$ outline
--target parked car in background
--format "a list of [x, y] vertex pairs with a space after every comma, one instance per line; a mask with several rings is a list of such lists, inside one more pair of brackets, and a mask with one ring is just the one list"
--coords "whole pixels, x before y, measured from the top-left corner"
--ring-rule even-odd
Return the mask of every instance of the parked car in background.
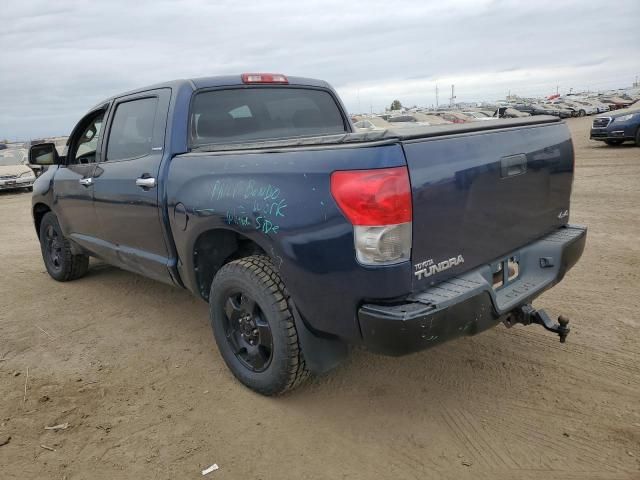
[[546, 103], [544, 104], [539, 104], [536, 106], [538, 113], [537, 114], [551, 115], [560, 117], [561, 118], [569, 118], [573, 116], [573, 110], [566, 109], [559, 105], [555, 105]]
[[410, 114], [399, 114], [401, 115], [396, 115], [389, 117], [387, 121], [395, 126], [404, 126], [411, 125], [415, 126], [420, 125], [430, 125], [426, 122], [424, 123], [418, 122], [414, 115]]
[[417, 121], [422, 123], [426, 123], [430, 125], [440, 125], [453, 123], [429, 112], [416, 112], [411, 114]]
[[502, 106], [498, 108], [494, 114], [494, 117], [501, 118], [516, 118], [527, 117], [531, 114], [524, 112], [520, 111], [514, 108]]
[[462, 113], [467, 116], [471, 118], [474, 121], [482, 121], [490, 120], [494, 119], [490, 116], [482, 112], [478, 111], [463, 111]]
[[[576, 117], [580, 116], [580, 109], [562, 100], [557, 100], [547, 103], [554, 108], [562, 109], [570, 112], [571, 117]], [[584, 117], [584, 111], [582, 115]]]
[[595, 105], [584, 102], [577, 100], [566, 100], [565, 103], [570, 106], [571, 106], [578, 111], [578, 116], [592, 115], [599, 113], [598, 109]]
[[520, 112], [526, 113], [532, 115], [539, 114], [537, 113], [536, 112], [536, 108], [534, 104], [526, 103], [513, 103], [510, 108], [514, 109]]
[[25, 148], [7, 148], [0, 150], [0, 190], [7, 190], [24, 189], [31, 190], [36, 177], [32, 169], [26, 165], [28, 152]]
[[393, 128], [417, 126], [428, 126], [452, 123], [445, 120], [435, 115], [426, 114], [421, 112], [413, 112], [389, 117], [388, 121], [392, 124]]
[[603, 141], [607, 144], [613, 146], [619, 145], [627, 141], [633, 141], [640, 147], [640, 107], [635, 108], [625, 109], [616, 111], [609, 114], [596, 117], [593, 122], [590, 134], [590, 139], [599, 141]]
[[433, 114], [447, 121], [455, 124], [462, 123], [467, 123], [472, 121], [472, 119], [460, 112], [450, 111], [437, 111]]
[[614, 96], [609, 97], [603, 97], [599, 99], [601, 102], [609, 105], [611, 110], [615, 110], [627, 108], [633, 104], [635, 100], [629, 99], [625, 99], [620, 97]]
[[578, 100], [578, 102], [583, 103], [594, 106], [597, 110], [596, 114], [603, 113], [610, 111], [610, 105], [608, 104], [603, 103], [596, 99], [588, 98], [590, 99], [584, 99]]
[[379, 117], [364, 117], [366, 118], [355, 119], [358, 120], [353, 123], [354, 127], [358, 130], [367, 131], [379, 130], [383, 130], [393, 127], [390, 123], [383, 119]]

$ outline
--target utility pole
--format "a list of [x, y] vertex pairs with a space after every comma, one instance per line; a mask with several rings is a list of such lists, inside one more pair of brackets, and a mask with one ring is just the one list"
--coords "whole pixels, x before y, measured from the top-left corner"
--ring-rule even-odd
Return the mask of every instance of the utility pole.
[[436, 109], [438, 109], [439, 103], [439, 95], [437, 83], [435, 87], [436, 101]]
[[455, 99], [455, 85], [451, 85], [451, 94], [450, 103], [450, 107], [452, 107]]

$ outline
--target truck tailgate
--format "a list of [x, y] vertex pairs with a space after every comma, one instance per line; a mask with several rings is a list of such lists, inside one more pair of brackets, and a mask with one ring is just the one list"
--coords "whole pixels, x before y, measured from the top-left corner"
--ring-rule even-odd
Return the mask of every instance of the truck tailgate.
[[530, 120], [525, 124], [495, 128], [495, 122], [486, 130], [447, 132], [422, 138], [402, 139], [411, 182], [413, 206], [413, 241], [412, 254], [414, 291], [422, 289], [485, 263], [489, 263], [567, 223], [573, 174], [574, 152], [568, 128], [563, 122], [551, 122], [547, 119], [538, 123]]

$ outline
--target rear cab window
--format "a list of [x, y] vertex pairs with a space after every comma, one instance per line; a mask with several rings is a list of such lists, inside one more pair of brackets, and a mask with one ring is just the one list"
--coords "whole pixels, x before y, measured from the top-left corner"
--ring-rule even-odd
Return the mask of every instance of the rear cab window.
[[255, 87], [205, 91], [196, 93], [193, 100], [190, 119], [191, 131], [191, 146], [195, 148], [208, 145], [241, 143], [268, 140], [338, 134], [344, 133], [348, 131], [343, 117], [334, 97], [327, 91], [309, 88], [287, 87]]

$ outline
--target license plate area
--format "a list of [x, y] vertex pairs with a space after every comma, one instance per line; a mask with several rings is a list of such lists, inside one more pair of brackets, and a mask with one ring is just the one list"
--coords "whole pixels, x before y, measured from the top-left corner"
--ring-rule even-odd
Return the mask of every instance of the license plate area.
[[498, 290], [518, 280], [520, 273], [520, 260], [518, 255], [512, 255], [492, 264], [493, 279], [492, 286], [494, 290]]

